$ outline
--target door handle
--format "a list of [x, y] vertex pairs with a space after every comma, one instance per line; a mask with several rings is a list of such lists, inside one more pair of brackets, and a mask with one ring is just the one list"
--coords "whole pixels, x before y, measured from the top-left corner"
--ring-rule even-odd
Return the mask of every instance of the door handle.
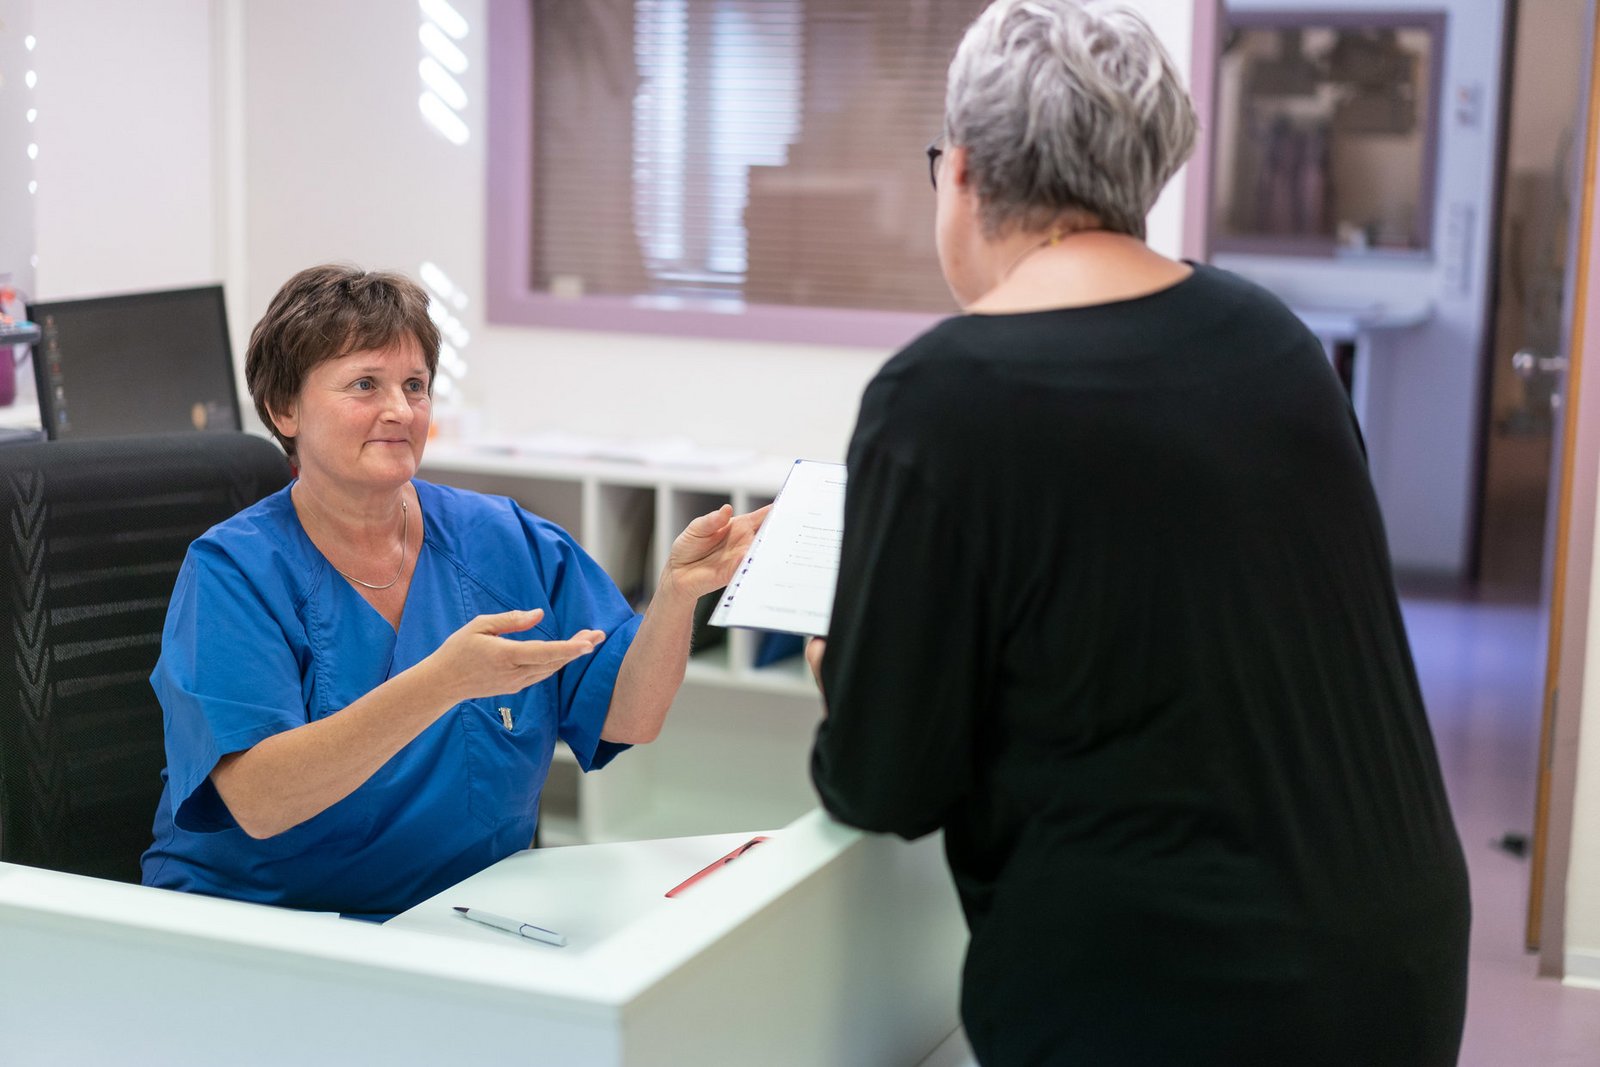
[[1527, 348], [1516, 352], [1511, 358], [1512, 367], [1519, 376], [1528, 380], [1536, 375], [1550, 375], [1562, 373], [1567, 369], [1568, 359], [1564, 356], [1542, 356]]

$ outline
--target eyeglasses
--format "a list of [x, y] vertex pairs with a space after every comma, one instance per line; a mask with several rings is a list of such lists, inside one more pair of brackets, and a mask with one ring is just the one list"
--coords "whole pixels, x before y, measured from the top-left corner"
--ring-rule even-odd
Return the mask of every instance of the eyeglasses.
[[930, 184], [937, 190], [937, 183], [938, 163], [944, 151], [940, 137], [928, 145], [926, 151], [929, 167]]

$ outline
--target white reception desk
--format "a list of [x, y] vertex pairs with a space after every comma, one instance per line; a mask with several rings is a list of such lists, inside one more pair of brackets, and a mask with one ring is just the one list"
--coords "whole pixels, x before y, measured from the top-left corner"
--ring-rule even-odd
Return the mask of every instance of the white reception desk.
[[[966, 934], [936, 835], [913, 843], [862, 835], [812, 811], [674, 900], [665, 891], [752, 836], [743, 833], [521, 852], [381, 926], [0, 864], [0, 1060], [6, 1063], [341, 1064], [535, 1063], [565, 1065], [889, 1065], [918, 1063], [956, 1029], [959, 972]], [[561, 931], [570, 943], [556, 948], [477, 926], [453, 914], [455, 904], [498, 912]]]

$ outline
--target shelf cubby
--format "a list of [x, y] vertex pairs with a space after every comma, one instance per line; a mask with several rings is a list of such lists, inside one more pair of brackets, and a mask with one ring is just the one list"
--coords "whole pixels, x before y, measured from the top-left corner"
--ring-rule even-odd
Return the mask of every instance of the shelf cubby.
[[658, 547], [658, 493], [654, 487], [597, 483], [592, 494], [595, 505], [589, 526], [593, 536], [578, 539], [611, 577], [636, 610], [642, 610], [653, 594], [662, 556]]

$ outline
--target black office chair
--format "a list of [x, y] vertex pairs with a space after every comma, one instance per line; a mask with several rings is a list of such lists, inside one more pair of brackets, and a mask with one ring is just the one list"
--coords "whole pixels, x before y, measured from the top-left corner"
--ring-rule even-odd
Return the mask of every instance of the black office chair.
[[268, 441], [241, 433], [194, 433], [0, 445], [0, 558], [6, 589], [0, 596], [0, 860], [131, 882], [139, 881], [139, 857], [148, 845], [165, 762], [162, 713], [148, 679], [158, 656], [166, 608], [187, 546], [209, 527], [289, 483], [290, 470], [284, 455]]

